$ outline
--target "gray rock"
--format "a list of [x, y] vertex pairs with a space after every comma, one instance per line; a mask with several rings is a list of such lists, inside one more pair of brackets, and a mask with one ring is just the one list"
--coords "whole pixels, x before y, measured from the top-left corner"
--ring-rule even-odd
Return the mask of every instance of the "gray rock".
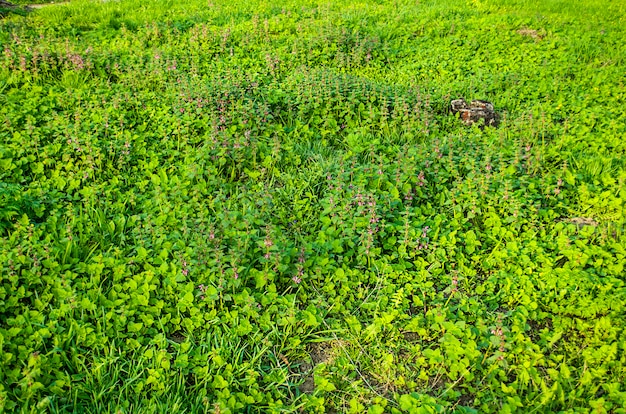
[[[493, 104], [487, 101], [481, 100], [474, 100], [468, 105], [464, 99], [456, 99], [451, 101], [451, 112], [454, 114], [458, 114], [463, 123], [468, 126], [478, 123], [481, 127], [488, 126], [497, 126], [499, 122], [499, 115], [495, 112]], [[479, 123], [482, 118], [483, 122]]]

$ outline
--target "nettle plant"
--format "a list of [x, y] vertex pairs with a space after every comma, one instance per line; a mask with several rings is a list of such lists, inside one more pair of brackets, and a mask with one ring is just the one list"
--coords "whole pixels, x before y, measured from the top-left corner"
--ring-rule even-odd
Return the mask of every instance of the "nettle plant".
[[[297, 0], [279, 7], [251, 3], [170, 5], [131, 1], [52, 6], [25, 19], [16, 16], [0, 23], [0, 306], [0, 410], [14, 411], [371, 412], [512, 412], [525, 410], [621, 412], [624, 402], [624, 178], [623, 114], [619, 112], [623, 49], [614, 4], [592, 18], [561, 5], [556, 16], [549, 1], [540, 7], [551, 19], [491, 1], [470, 9], [460, 4], [305, 4]], [[503, 117], [499, 128], [467, 127], [448, 113], [447, 104], [459, 97], [492, 99]], [[582, 36], [587, 19], [607, 32]], [[565, 24], [566, 15], [583, 26]]]

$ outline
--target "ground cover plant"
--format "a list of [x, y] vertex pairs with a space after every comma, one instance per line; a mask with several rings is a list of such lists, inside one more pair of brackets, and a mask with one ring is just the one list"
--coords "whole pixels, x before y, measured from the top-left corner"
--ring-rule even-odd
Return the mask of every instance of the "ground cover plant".
[[[626, 412], [626, 314], [624, 216], [626, 165], [625, 68], [626, 2], [593, 0], [583, 2], [502, 0], [342, 1], [291, 0], [275, 5], [259, 1], [78, 1], [5, 17], [0, 27], [0, 412], [391, 412]], [[501, 115], [499, 127], [466, 126], [448, 112], [449, 102], [455, 98], [490, 100]]]

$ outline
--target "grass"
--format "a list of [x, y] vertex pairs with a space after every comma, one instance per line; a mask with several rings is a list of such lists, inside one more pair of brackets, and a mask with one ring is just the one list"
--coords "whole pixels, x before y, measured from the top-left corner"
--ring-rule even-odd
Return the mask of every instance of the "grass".
[[[294, 0], [275, 6], [264, 2], [76, 1], [0, 20], [0, 300], [0, 411], [12, 412], [608, 412], [625, 412], [625, 396], [624, 179], [624, 1], [598, 0], [584, 2], [491, 0], [396, 2], [350, 1], [339, 4]], [[499, 128], [466, 127], [448, 111], [451, 99], [490, 100], [502, 118]]]

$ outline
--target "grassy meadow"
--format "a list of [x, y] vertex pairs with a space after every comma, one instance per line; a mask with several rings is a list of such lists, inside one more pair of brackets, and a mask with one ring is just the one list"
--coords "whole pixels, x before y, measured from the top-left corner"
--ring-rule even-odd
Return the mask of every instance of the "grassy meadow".
[[[78, 0], [21, 13], [5, 12], [0, 20], [0, 413], [88, 413], [626, 413], [626, 234], [626, 1], [497, 0], [289, 1], [231, 0]], [[466, 126], [448, 111], [451, 99], [488, 99], [500, 114], [499, 127]]]

